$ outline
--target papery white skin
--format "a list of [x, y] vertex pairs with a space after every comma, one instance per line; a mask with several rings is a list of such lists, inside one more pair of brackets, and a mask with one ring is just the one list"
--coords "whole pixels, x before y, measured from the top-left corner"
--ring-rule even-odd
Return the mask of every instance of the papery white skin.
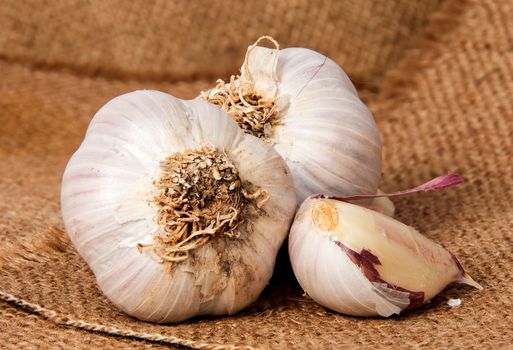
[[[410, 227], [385, 215], [360, 206], [335, 200], [309, 198], [302, 205], [298, 211], [289, 235], [289, 256], [295, 276], [302, 287], [310, 297], [325, 307], [345, 314], [357, 316], [388, 316], [399, 313], [410, 306], [410, 292], [424, 293], [419, 305], [429, 300], [453, 282], [464, 283], [480, 289], [482, 288], [466, 274], [452, 254]], [[366, 250], [376, 257], [380, 263], [373, 266], [379, 274], [380, 282], [367, 277], [360, 266], [354, 262], [348, 254], [346, 248], [359, 254]]]
[[[253, 136], [244, 134], [230, 117], [218, 108], [202, 100], [183, 101], [158, 91], [137, 91], [114, 98], [99, 110], [91, 122], [84, 141], [68, 163], [62, 180], [61, 207], [66, 230], [76, 248], [95, 274], [100, 289], [118, 308], [140, 319], [158, 322], [176, 322], [198, 315], [218, 315], [235, 313], [255, 300], [271, 277], [277, 252], [287, 234], [296, 205], [292, 178], [285, 163], [271, 146]], [[253, 233], [240, 235], [246, 239], [213, 239], [195, 251], [195, 257], [174, 265], [172, 273], [152, 255], [151, 249], [137, 250], [136, 243], [150, 243], [158, 227], [156, 221], [157, 210], [151, 203], [155, 195], [153, 182], [160, 174], [159, 162], [171, 155], [189, 149], [196, 149], [207, 143], [225, 151], [238, 169], [240, 178], [268, 190], [270, 197], [263, 207], [266, 213], [252, 222]], [[220, 250], [232, 263], [227, 273], [216, 272], [216, 258]]]
[[[311, 194], [323, 193], [340, 195], [349, 194], [372, 194], [376, 192], [381, 173], [381, 146], [380, 137], [372, 115], [360, 99], [351, 81], [341, 68], [332, 60], [312, 50], [301, 48], [289, 48], [277, 50], [256, 46], [248, 48], [247, 63], [241, 69], [242, 74], [241, 79], [253, 81], [256, 91], [264, 97], [275, 99], [280, 110], [280, 124], [275, 127], [268, 138], [278, 152], [286, 161], [293, 175], [299, 204]], [[214, 89], [207, 93], [213, 95], [218, 90]]]

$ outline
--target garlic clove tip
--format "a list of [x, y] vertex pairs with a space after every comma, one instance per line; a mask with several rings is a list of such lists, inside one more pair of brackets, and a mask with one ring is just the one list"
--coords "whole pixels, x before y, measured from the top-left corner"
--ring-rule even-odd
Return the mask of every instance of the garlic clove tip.
[[469, 275], [466, 273], [464, 273], [460, 278], [455, 281], [456, 283], [465, 284], [473, 287], [481, 291], [485, 289], [478, 283]]

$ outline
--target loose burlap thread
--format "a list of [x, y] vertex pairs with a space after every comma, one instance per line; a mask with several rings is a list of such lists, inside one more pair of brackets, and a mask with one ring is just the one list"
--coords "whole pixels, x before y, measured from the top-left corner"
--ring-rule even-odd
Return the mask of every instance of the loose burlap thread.
[[[467, 180], [462, 186], [442, 192], [396, 199], [399, 220], [415, 227], [453, 252], [469, 273], [486, 288], [482, 293], [467, 287], [452, 286], [421, 309], [390, 319], [361, 319], [339, 315], [323, 308], [303, 295], [284, 259], [280, 257], [274, 278], [256, 303], [232, 317], [194, 319], [177, 325], [157, 325], [138, 321], [116, 310], [101, 294], [90, 271], [63, 234], [59, 210], [59, 181], [67, 160], [78, 145], [95, 110], [114, 96], [134, 89], [154, 88], [188, 99], [212, 85], [215, 77], [235, 70], [246, 45], [255, 38], [237, 39], [228, 65], [210, 66], [205, 73], [191, 66], [178, 75], [184, 58], [171, 49], [162, 62], [171, 63], [170, 56], [176, 54], [176, 65], [155, 62], [154, 66], [141, 55], [126, 61], [108, 60], [106, 47], [88, 56], [91, 45], [83, 47], [84, 57], [77, 60], [65, 56], [66, 35], [57, 36], [55, 47], [46, 53], [41, 49], [51, 43], [35, 36], [33, 43], [8, 36], [21, 35], [29, 19], [20, 19], [23, 30], [14, 33], [1, 31], [0, 90], [0, 196], [0, 300], [0, 344], [6, 348], [74, 347], [78, 348], [167, 347], [175, 345], [196, 348], [415, 348], [507, 348], [513, 341], [512, 328], [513, 292], [511, 282], [513, 235], [511, 231], [513, 216], [510, 199], [513, 194], [513, 170], [510, 164], [513, 151], [513, 32], [509, 25], [513, 19], [513, 5], [509, 1], [482, 1], [446, 2], [432, 14], [426, 1], [414, 22], [420, 29], [422, 13], [426, 14], [427, 24], [416, 37], [413, 29], [394, 38], [412, 37], [407, 43], [397, 43], [395, 58], [361, 60], [363, 53], [352, 57], [348, 48], [325, 43], [339, 63], [354, 59], [348, 69], [350, 75], [375, 82], [365, 92], [383, 136], [384, 150], [383, 189], [392, 190], [409, 187], [448, 171], [458, 172]], [[345, 40], [365, 39], [369, 56], [379, 56], [380, 34], [369, 33]], [[296, 42], [284, 40], [286, 45], [296, 44], [315, 48], [321, 41], [300, 29]], [[8, 5], [0, 14], [12, 19], [25, 10], [21, 5]], [[373, 5], [378, 13], [394, 6], [364, 1], [353, 9]], [[450, 298], [462, 298], [463, 306], [451, 309], [445, 302]], [[127, 53], [124, 48], [111, 49], [117, 59]], [[19, 45], [6, 54], [6, 44], [14, 41]], [[339, 23], [344, 16], [338, 12], [332, 23]], [[326, 14], [318, 23], [331, 23]], [[300, 5], [290, 15], [299, 17]], [[49, 11], [35, 17], [51, 16]], [[399, 13], [412, 13], [410, 8]]]

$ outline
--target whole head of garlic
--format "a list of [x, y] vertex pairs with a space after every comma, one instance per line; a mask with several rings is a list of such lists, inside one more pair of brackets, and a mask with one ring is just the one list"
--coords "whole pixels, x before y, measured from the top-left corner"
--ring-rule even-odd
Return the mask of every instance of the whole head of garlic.
[[293, 181], [285, 162], [271, 146], [253, 136], [243, 133], [236, 123], [220, 109], [202, 100], [183, 101], [158, 91], [138, 91], [114, 98], [98, 111], [90, 124], [83, 142], [67, 165], [62, 182], [61, 205], [66, 230], [76, 248], [95, 274], [100, 289], [117, 307], [137, 318], [158, 322], [176, 322], [198, 315], [218, 315], [235, 313], [256, 299], [271, 277], [277, 252], [287, 234], [296, 206]]
[[[379, 134], [372, 116], [367, 108], [361, 101], [350, 79], [336, 63], [325, 56], [306, 48], [288, 48], [280, 50], [273, 38], [263, 37], [249, 48], [239, 78], [232, 77], [228, 85], [219, 79], [217, 87], [202, 94], [206, 100], [220, 106], [232, 116], [245, 131], [270, 142], [287, 163], [293, 175], [299, 204], [310, 195], [319, 193], [338, 194], [372, 194], [376, 192], [381, 173], [381, 146]], [[265, 48], [257, 45], [261, 39], [268, 39], [275, 43], [276, 49]]]
[[482, 288], [466, 274], [454, 255], [412, 228], [388, 216], [367, 208], [334, 199], [312, 197], [306, 200], [298, 211], [289, 236], [289, 254], [294, 273], [301, 286], [315, 301], [328, 308], [344, 314], [359, 316], [373, 316], [378, 315], [387, 317], [421, 305], [432, 298], [452, 282], [464, 283], [478, 288]]

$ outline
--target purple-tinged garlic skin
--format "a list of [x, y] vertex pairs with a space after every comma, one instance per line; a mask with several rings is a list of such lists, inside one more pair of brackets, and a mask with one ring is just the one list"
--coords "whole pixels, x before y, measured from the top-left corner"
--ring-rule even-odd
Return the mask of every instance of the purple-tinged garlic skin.
[[410, 227], [390, 217], [367, 208], [334, 199], [316, 198], [309, 198], [302, 205], [298, 211], [289, 236], [289, 254], [295, 275], [300, 284], [310, 297], [325, 307], [341, 313], [356, 316], [389, 316], [400, 313], [404, 310], [417, 307], [428, 301], [443, 290], [450, 283], [464, 283], [481, 289], [481, 287], [467, 275], [453, 254]]

